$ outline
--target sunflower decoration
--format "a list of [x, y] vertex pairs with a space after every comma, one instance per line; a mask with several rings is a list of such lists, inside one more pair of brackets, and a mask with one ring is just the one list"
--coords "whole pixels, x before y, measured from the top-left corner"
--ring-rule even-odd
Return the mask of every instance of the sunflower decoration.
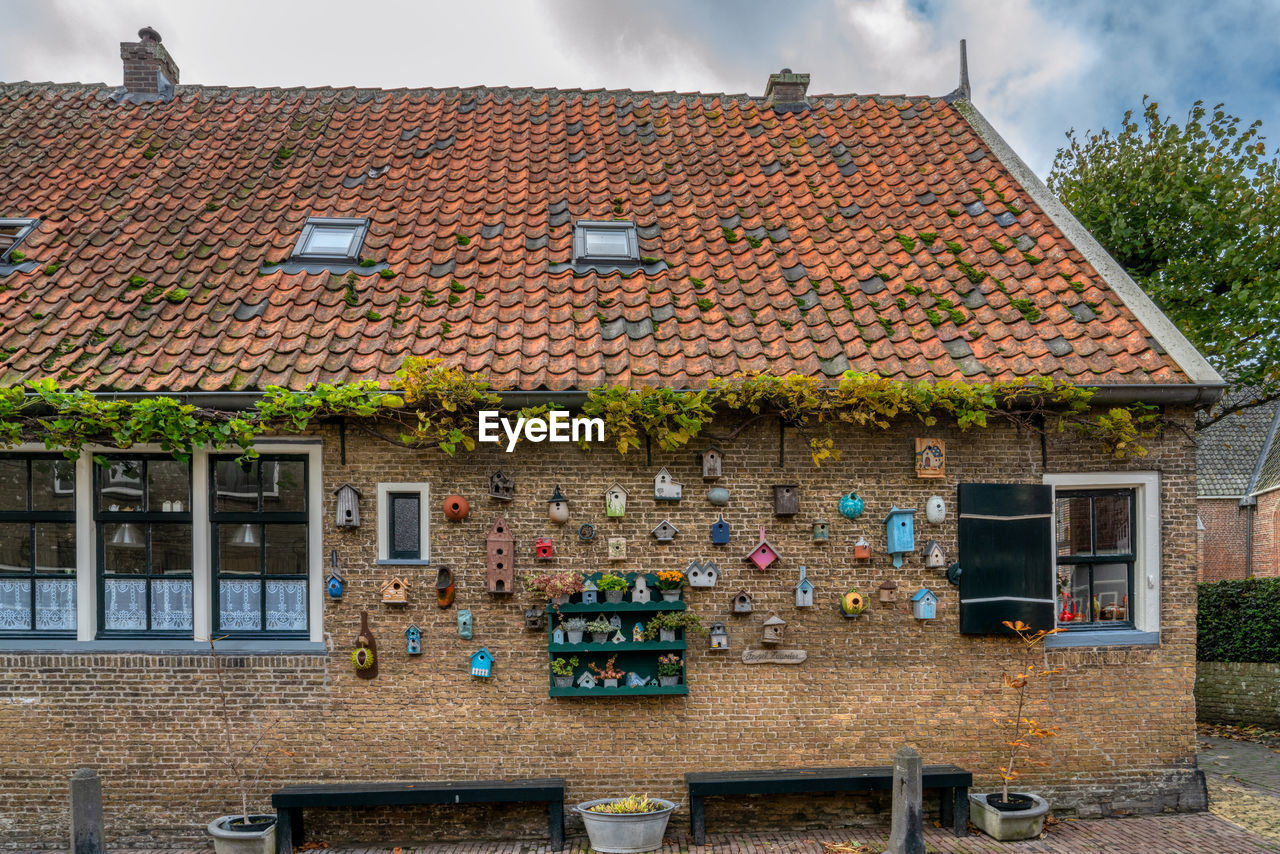
[[867, 609], [867, 603], [864, 597], [855, 589], [850, 589], [847, 593], [842, 596], [840, 600], [840, 609], [843, 614], [848, 617], [853, 617], [861, 614]]
[[351, 657], [352, 664], [356, 670], [367, 670], [374, 665], [374, 654], [373, 650], [367, 647], [361, 646], [353, 650]]

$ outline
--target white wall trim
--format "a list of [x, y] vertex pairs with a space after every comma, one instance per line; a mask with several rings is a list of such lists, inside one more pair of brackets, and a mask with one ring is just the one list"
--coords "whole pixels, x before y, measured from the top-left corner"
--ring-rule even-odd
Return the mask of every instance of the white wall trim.
[[377, 535], [377, 561], [390, 561], [390, 540], [388, 504], [388, 494], [395, 492], [417, 492], [420, 498], [420, 516], [419, 520], [421, 553], [418, 561], [425, 563], [430, 561], [430, 489], [428, 483], [377, 483], [376, 488], [376, 499], [375, 516]]

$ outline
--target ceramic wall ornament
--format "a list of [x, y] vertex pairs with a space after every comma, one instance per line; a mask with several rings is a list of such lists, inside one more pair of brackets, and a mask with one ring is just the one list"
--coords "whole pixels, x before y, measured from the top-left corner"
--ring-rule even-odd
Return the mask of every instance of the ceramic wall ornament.
[[807, 571], [805, 566], [799, 567], [799, 582], [794, 586], [795, 600], [795, 606], [798, 608], [808, 608], [813, 606], [814, 590], [814, 585], [807, 579], [806, 574]]
[[590, 523], [584, 523], [579, 526], [578, 533], [579, 540], [582, 542], [590, 542], [594, 539], [596, 531], [594, 525]]
[[753, 612], [753, 601], [750, 595], [743, 589], [734, 598], [732, 602], [732, 610], [734, 614], [739, 615], [747, 614]]
[[864, 507], [864, 503], [856, 491], [852, 491], [847, 494], [842, 496], [839, 503], [839, 510], [842, 516], [851, 520], [858, 518], [862, 514]]
[[655, 500], [678, 502], [682, 499], [683, 484], [674, 481], [666, 468], [662, 466], [654, 479], [654, 490]]
[[780, 553], [767, 541], [764, 527], [761, 525], [759, 533], [759, 542], [752, 550], [745, 555], [744, 559], [753, 563], [758, 569], [763, 570], [768, 568], [781, 557]]
[[458, 632], [460, 637], [464, 639], [471, 639], [473, 634], [474, 620], [472, 612], [468, 609], [459, 609], [457, 614]]
[[651, 535], [656, 538], [659, 543], [668, 543], [673, 541], [679, 530], [667, 520], [663, 520], [651, 531]]
[[871, 558], [871, 548], [869, 542], [865, 538], [860, 536], [854, 545], [853, 554], [853, 558], [863, 560]]
[[408, 655], [418, 655], [422, 654], [421, 641], [421, 631], [416, 624], [411, 624], [405, 629], [406, 643], [406, 651]]
[[793, 516], [798, 513], [799, 491], [799, 484], [782, 484], [773, 486], [774, 498], [774, 514], [781, 517]]
[[514, 499], [515, 481], [500, 469], [490, 474], [488, 494], [490, 498], [503, 501], [510, 501]]
[[700, 562], [693, 559], [684, 572], [691, 588], [710, 588], [715, 586], [719, 576], [718, 565], [713, 561]]
[[456, 494], [445, 497], [442, 507], [443, 513], [446, 519], [453, 522], [460, 522], [464, 520], [468, 517], [470, 510], [469, 503], [466, 498]]
[[923, 620], [935, 619], [938, 599], [928, 588], [921, 588], [914, 593], [911, 598], [913, 615], [916, 619]]
[[897, 583], [891, 580], [886, 580], [878, 587], [878, 595], [880, 604], [885, 607], [894, 609], [896, 600]]
[[[546, 627], [546, 612], [540, 608], [532, 608], [524, 610], [524, 617], [525, 629], [528, 631], [543, 631]], [[561, 633], [563, 638], [563, 629], [558, 629]], [[563, 643], [563, 640], [552, 642], [559, 643]]]
[[710, 526], [711, 541], [713, 545], [727, 545], [730, 541], [730, 526], [721, 516], [718, 520]]
[[611, 561], [622, 561], [626, 560], [627, 554], [627, 543], [626, 538], [620, 537], [610, 537], [608, 540], [608, 559]]
[[438, 568], [435, 586], [438, 607], [442, 609], [448, 608], [454, 601], [456, 590], [453, 575], [450, 568], [442, 565]]
[[633, 626], [632, 639], [634, 643], [641, 643], [645, 641], [645, 628], [644, 623], [639, 621]]
[[554, 549], [551, 537], [537, 537], [535, 540], [535, 557], [539, 560], [550, 560], [554, 558]]
[[894, 505], [886, 518], [887, 550], [892, 556], [894, 567], [901, 567], [904, 555], [915, 551], [914, 532], [914, 509], [899, 509]]
[[813, 542], [823, 544], [829, 542], [830, 538], [829, 524], [821, 519], [813, 523], [812, 534], [812, 538]]
[[933, 495], [926, 501], [926, 515], [927, 521], [933, 524], [940, 524], [945, 520], [946, 512], [946, 506], [944, 501], [941, 496]]
[[645, 686], [646, 682], [645, 678], [634, 672], [628, 672], [626, 679], [626, 683], [627, 687], [641, 687]]
[[569, 518], [569, 502], [562, 494], [558, 483], [554, 489], [552, 496], [548, 500], [548, 511], [549, 517], [554, 524], [564, 524]]
[[915, 438], [915, 468], [917, 477], [924, 478], [945, 478], [946, 455], [945, 441], [940, 439], [926, 438]]
[[581, 600], [582, 604], [597, 604], [599, 600], [598, 597], [598, 587], [596, 583], [593, 579], [588, 579], [584, 582], [584, 586], [581, 594], [582, 598]]
[[493, 657], [486, 648], [481, 648], [470, 657], [470, 674], [477, 677], [488, 678], [492, 675]]
[[515, 551], [514, 537], [504, 517], [500, 515], [493, 522], [486, 536], [486, 584], [489, 593], [503, 595], [512, 593], [514, 585]]
[[719, 447], [713, 445], [708, 447], [701, 452], [702, 476], [704, 480], [718, 480], [722, 475], [723, 453]]
[[405, 580], [398, 577], [393, 577], [385, 581], [381, 586], [382, 602], [386, 604], [407, 604], [407, 598], [409, 590], [409, 586]]
[[729, 635], [723, 622], [713, 622], [709, 631], [709, 648], [712, 650], [725, 650], [729, 648]]
[[633, 585], [631, 599], [632, 603], [649, 603], [651, 600], [652, 592], [648, 586], [647, 575], [640, 573], [636, 575]]
[[354, 643], [354, 647], [351, 658], [356, 675], [360, 678], [369, 679], [375, 678], [378, 672], [377, 643], [369, 628], [367, 611], [360, 611], [360, 629]]
[[615, 480], [603, 493], [605, 501], [606, 517], [611, 518], [621, 518], [625, 516], [628, 491]]
[[765, 621], [762, 626], [762, 642], [766, 644], [778, 644], [782, 642], [786, 621], [782, 620], [776, 613], [770, 611], [770, 615]]
[[867, 603], [863, 596], [855, 589], [852, 588], [839, 599], [839, 609], [843, 616], [850, 619], [861, 616], [865, 611], [867, 607]]
[[341, 527], [360, 527], [359, 501], [362, 496], [360, 491], [349, 483], [344, 483], [333, 492], [336, 497], [336, 526]]
[[711, 488], [708, 492], [707, 497], [709, 502], [714, 506], [725, 506], [729, 503], [730, 495], [728, 488], [717, 486]]
[[923, 554], [924, 563], [927, 568], [946, 568], [946, 563], [945, 554], [940, 544], [935, 540], [929, 540], [924, 547]]

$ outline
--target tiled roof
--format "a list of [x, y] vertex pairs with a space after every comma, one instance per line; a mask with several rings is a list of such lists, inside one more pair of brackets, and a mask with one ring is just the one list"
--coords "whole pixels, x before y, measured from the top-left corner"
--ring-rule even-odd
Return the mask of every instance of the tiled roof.
[[1198, 496], [1202, 498], [1238, 498], [1250, 493], [1251, 479], [1258, 467], [1260, 454], [1264, 453], [1279, 404], [1272, 403], [1241, 410], [1199, 431], [1196, 436], [1197, 458]]
[[[1186, 375], [989, 150], [970, 124], [945, 100], [931, 97], [821, 96], [806, 113], [780, 113], [748, 96], [522, 90], [232, 90], [182, 86], [169, 104], [116, 105], [101, 86], [0, 85], [0, 216], [39, 216], [45, 220], [21, 248], [29, 261], [0, 277], [0, 383], [48, 375], [85, 387], [143, 390], [237, 390], [363, 378], [387, 381], [408, 354], [435, 355], [510, 387], [564, 389], [615, 383], [696, 387], [737, 370], [760, 369], [833, 378], [849, 368], [900, 378], [1003, 378], [1044, 374], [1079, 383], [1185, 383]], [[386, 264], [396, 277], [261, 270], [287, 258], [307, 216], [368, 217], [371, 221], [363, 256]], [[571, 269], [572, 221], [616, 217], [637, 221], [645, 267], [631, 274]]]

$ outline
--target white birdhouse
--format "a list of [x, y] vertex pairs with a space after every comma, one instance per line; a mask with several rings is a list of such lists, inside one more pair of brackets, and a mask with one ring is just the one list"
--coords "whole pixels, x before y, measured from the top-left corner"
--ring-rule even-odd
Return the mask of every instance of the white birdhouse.
[[584, 689], [594, 689], [597, 684], [596, 678], [589, 671], [584, 671], [577, 679], [577, 686]]
[[605, 490], [604, 494], [606, 509], [606, 516], [610, 518], [623, 518], [625, 514], [628, 491], [615, 481]]
[[688, 566], [685, 573], [691, 587], [711, 588], [715, 586], [719, 575], [718, 567], [714, 561], [708, 561], [704, 563], [694, 560]]
[[627, 554], [627, 543], [626, 538], [620, 537], [610, 537], [607, 542], [608, 550], [608, 559], [611, 561], [622, 561], [626, 560]]
[[632, 603], [650, 603], [652, 592], [648, 587], [647, 576], [642, 573], [638, 573], [634, 581], [631, 597]]
[[659, 501], [678, 501], [682, 499], [683, 484], [674, 481], [666, 468], [662, 467], [654, 478], [654, 491], [655, 499]]
[[667, 520], [662, 520], [650, 533], [661, 543], [665, 543], [673, 541], [675, 536], [679, 530]]

